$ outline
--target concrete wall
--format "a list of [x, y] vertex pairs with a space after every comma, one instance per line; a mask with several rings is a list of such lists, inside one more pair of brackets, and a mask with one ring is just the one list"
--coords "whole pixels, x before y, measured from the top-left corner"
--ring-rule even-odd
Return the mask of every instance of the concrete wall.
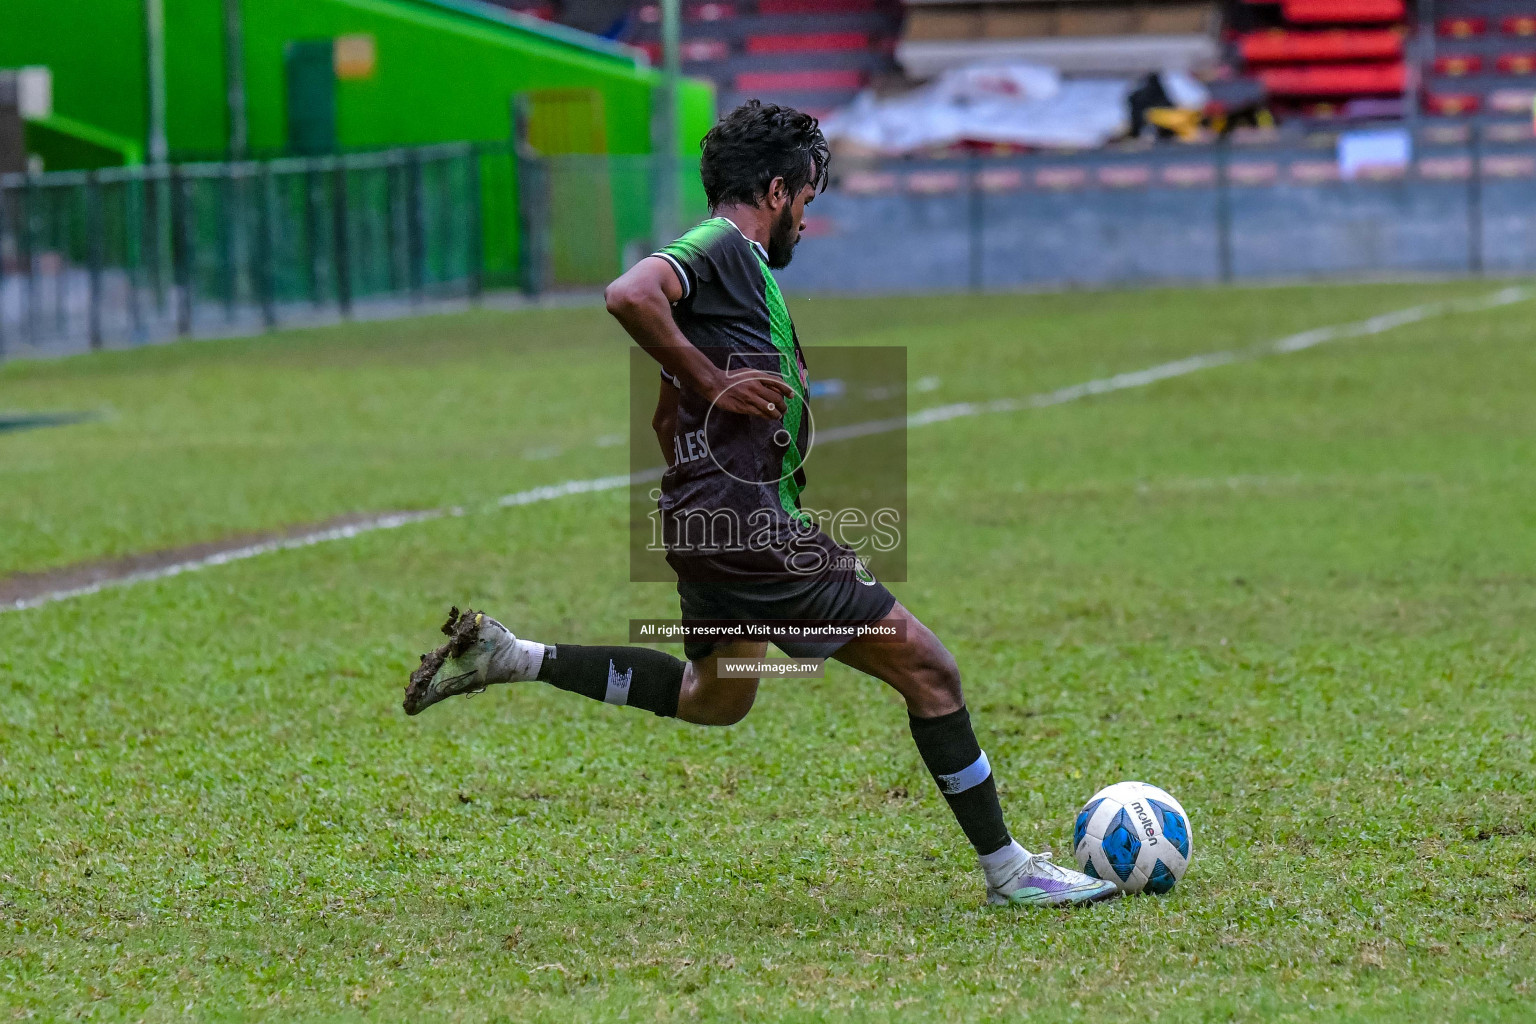
[[[1292, 162], [1316, 171], [1317, 153], [1263, 157], [1279, 167], [1270, 182], [1231, 185], [1224, 193], [1210, 179], [1194, 186], [1169, 186], [1162, 166], [1191, 156], [1179, 150], [1134, 159], [1153, 162], [1147, 185], [1105, 188], [1099, 180], [1129, 162], [1102, 155], [1071, 161], [1042, 157], [1005, 164], [990, 161], [973, 182], [965, 166], [901, 165], [850, 173], [810, 209], [807, 237], [781, 278], [787, 290], [851, 293], [1037, 288], [1220, 280], [1225, 260], [1233, 279], [1268, 279], [1402, 273], [1456, 273], [1481, 268], [1495, 272], [1536, 272], [1536, 146], [1490, 153], [1483, 176], [1473, 180], [1469, 155], [1437, 154], [1441, 169], [1458, 160], [1467, 172], [1444, 179], [1414, 168], [1401, 180], [1305, 182], [1290, 172]], [[1050, 187], [1041, 181], [1074, 180], [1072, 188]]]

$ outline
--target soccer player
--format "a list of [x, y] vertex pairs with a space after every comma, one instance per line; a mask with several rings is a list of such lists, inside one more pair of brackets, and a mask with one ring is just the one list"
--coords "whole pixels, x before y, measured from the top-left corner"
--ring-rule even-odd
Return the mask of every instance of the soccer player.
[[[659, 499], [669, 563], [676, 572], [683, 620], [792, 621], [889, 626], [898, 640], [869, 637], [774, 641], [790, 657], [833, 658], [889, 684], [905, 699], [918, 752], [980, 859], [990, 904], [1072, 905], [1117, 896], [1118, 888], [1023, 849], [1008, 833], [990, 765], [973, 732], [955, 660], [943, 644], [843, 547], [820, 531], [799, 505], [808, 432], [806, 363], [772, 271], [788, 264], [802, 232], [804, 211], [827, 182], [829, 153], [816, 119], [792, 109], [751, 101], [724, 116], [704, 138], [700, 173], [713, 216], [614, 280], [606, 292], [607, 309], [661, 367], [661, 393], [653, 425], [668, 463]], [[423, 658], [406, 691], [405, 710], [413, 715], [450, 696], [481, 691], [490, 685], [536, 680], [583, 696], [701, 725], [726, 726], [740, 721], [753, 706], [759, 680], [719, 676], [720, 658], [763, 658], [765, 641], [685, 642], [686, 662], [651, 648], [540, 643], [522, 639], [484, 613], [454, 610], [445, 629], [450, 642]], [[720, 538], [687, 535], [700, 515], [712, 530], [722, 519], [751, 519], [768, 541], [747, 547], [728, 528]]]

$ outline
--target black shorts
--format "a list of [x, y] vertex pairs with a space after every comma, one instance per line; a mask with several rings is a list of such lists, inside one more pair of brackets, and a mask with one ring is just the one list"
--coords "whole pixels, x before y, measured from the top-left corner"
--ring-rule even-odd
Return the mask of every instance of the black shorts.
[[[896, 603], [895, 597], [872, 576], [867, 583], [856, 579], [820, 576], [803, 579], [728, 584], [679, 581], [677, 586], [683, 621], [718, 620], [737, 622], [769, 622], [777, 620], [801, 620], [862, 626], [884, 620]], [[849, 637], [800, 641], [774, 640], [775, 645], [790, 658], [827, 658], [849, 641]], [[711, 655], [716, 642], [708, 640], [686, 640], [685, 653], [689, 660], [697, 660]]]

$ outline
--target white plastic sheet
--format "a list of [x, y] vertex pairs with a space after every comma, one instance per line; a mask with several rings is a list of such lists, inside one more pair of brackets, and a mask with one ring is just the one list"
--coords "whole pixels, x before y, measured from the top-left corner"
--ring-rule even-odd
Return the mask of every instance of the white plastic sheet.
[[1389, 128], [1346, 132], [1339, 135], [1337, 145], [1340, 176], [1343, 180], [1354, 180], [1365, 173], [1384, 170], [1400, 172], [1407, 168], [1412, 159], [1412, 137], [1406, 129]]
[[1115, 80], [1065, 80], [1051, 67], [1016, 62], [973, 66], [949, 71], [930, 84], [900, 96], [879, 100], [869, 93], [861, 94], [851, 105], [830, 115], [822, 126], [829, 140], [849, 142], [884, 154], [895, 155], [965, 142], [1001, 143], [1050, 148], [1095, 148], [1129, 130], [1127, 98], [1132, 83]]

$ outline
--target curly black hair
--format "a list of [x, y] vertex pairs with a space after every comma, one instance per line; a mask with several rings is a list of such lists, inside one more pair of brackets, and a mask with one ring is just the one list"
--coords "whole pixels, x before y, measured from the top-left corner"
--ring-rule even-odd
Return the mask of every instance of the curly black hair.
[[820, 193], [827, 185], [830, 151], [816, 118], [789, 107], [763, 103], [753, 98], [722, 117], [702, 140], [701, 177], [710, 209], [733, 203], [755, 205], [766, 196], [772, 179], [782, 177], [792, 197], [809, 183]]

